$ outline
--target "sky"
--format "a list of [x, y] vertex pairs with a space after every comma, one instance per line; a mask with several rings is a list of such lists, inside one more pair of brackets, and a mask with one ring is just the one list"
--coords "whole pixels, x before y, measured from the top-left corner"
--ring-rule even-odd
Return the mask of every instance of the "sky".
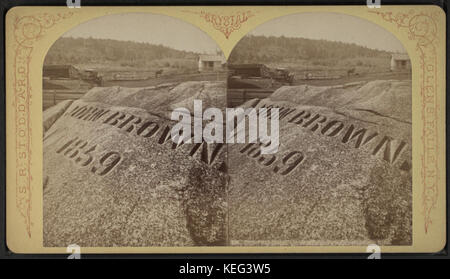
[[215, 53], [217, 48], [216, 42], [198, 28], [190, 24], [175, 18], [166, 16], [146, 13], [128, 13], [126, 14], [121, 14], [105, 16], [91, 20], [77, 26], [64, 34], [63, 37], [73, 37], [113, 39], [117, 40], [141, 42], [147, 42], [153, 44], [159, 44], [180, 50], [191, 51], [199, 53]]
[[322, 39], [356, 44], [374, 49], [378, 49], [393, 52], [406, 52], [400, 41], [391, 33], [379, 26], [369, 21], [352, 16], [335, 13], [303, 13], [284, 16], [265, 23], [255, 28], [251, 33], [254, 35], [277, 36], [294, 37], [300, 37], [312, 39]]
[[[128, 13], [100, 17], [81, 24], [64, 34], [63, 37], [88, 37], [141, 42], [147, 42], [153, 44], [159, 44], [180, 50], [191, 51], [199, 53], [215, 53], [218, 48], [215, 42], [205, 33], [198, 28], [186, 22], [168, 16], [145, 13]], [[405, 52], [401, 43], [389, 32], [373, 23], [356, 17], [334, 13], [302, 13], [280, 17], [265, 23], [257, 27], [250, 34], [257, 35], [295, 37], [300, 37], [314, 39], [321, 39], [353, 43], [371, 48], [397, 52]]]

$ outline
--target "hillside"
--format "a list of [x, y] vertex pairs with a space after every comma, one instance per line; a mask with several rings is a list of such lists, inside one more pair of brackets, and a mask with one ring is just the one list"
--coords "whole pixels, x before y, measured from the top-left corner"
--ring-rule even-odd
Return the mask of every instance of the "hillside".
[[388, 52], [371, 49], [354, 44], [322, 40], [316, 40], [300, 38], [254, 36], [246, 36], [239, 42], [232, 52], [229, 61], [233, 63], [238, 63], [243, 62], [247, 63], [256, 62], [270, 63], [275, 62], [298, 60], [305, 59], [309, 60], [326, 59], [334, 60], [358, 57], [387, 58], [391, 56]]
[[81, 38], [64, 37], [57, 40], [50, 49], [45, 59], [44, 64], [70, 64], [80, 66], [88, 66], [93, 68], [114, 67], [149, 68], [160, 67], [183, 68], [196, 68], [197, 53], [176, 50], [165, 46], [146, 43], [141, 43], [129, 41], [122, 41], [107, 39]]

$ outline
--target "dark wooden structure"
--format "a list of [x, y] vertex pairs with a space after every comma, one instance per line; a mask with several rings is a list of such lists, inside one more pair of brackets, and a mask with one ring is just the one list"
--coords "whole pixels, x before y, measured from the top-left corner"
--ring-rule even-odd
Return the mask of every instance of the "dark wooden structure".
[[271, 77], [270, 70], [266, 65], [262, 64], [230, 64], [229, 66], [228, 64], [228, 69], [231, 76], [241, 76], [242, 78], [253, 77], [258, 77], [269, 78]]
[[44, 65], [43, 68], [43, 75], [44, 77], [53, 78], [72, 78], [72, 79], [81, 77], [80, 76], [79, 72], [74, 66], [70, 65]]

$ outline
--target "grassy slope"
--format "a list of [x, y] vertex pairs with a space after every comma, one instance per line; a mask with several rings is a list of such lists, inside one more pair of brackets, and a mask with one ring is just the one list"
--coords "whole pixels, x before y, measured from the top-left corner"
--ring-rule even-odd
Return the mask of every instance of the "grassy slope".
[[151, 72], [159, 69], [172, 70], [179, 72], [189, 72], [197, 69], [197, 53], [176, 50], [165, 46], [142, 43], [104, 39], [82, 38], [75, 38], [67, 37], [58, 39], [51, 47], [45, 59], [44, 64], [69, 64], [77, 66], [81, 68], [93, 68], [102, 71], [132, 71], [137, 69]]

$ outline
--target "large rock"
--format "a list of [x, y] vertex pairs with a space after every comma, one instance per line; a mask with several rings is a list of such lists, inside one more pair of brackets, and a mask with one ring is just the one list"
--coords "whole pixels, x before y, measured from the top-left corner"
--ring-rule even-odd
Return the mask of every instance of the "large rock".
[[170, 139], [170, 129], [175, 123], [169, 119], [173, 108], [184, 107], [192, 110], [193, 99], [203, 99], [203, 108], [225, 106], [225, 84], [221, 82], [195, 82], [146, 88], [93, 88], [81, 99], [69, 105], [60, 105], [47, 113], [50, 125], [44, 135], [44, 246], [66, 246], [72, 244], [84, 246], [161, 246], [236, 245], [367, 245], [375, 242], [384, 245], [408, 245], [412, 244], [411, 133], [411, 84], [407, 81], [377, 81], [364, 84], [328, 87], [297, 86], [280, 88], [267, 99], [250, 101], [243, 106], [260, 107], [279, 107], [281, 114], [279, 151], [273, 155], [261, 155], [257, 144], [250, 145], [190, 144], [175, 145]]
[[170, 115], [173, 109], [181, 107], [187, 108], [193, 112], [193, 99], [202, 100], [203, 108], [213, 107], [222, 108], [226, 107], [226, 86], [224, 82], [191, 81], [178, 84], [166, 84], [143, 88], [125, 88], [117, 86], [111, 87], [100, 87], [94, 88], [87, 92], [82, 99], [88, 102], [100, 102], [115, 106], [119, 106], [140, 108], [151, 112], [161, 117], [170, 119]]
[[43, 127], [44, 133], [62, 116], [67, 109], [72, 103], [74, 101], [70, 100], [65, 100], [49, 108], [43, 112]]
[[412, 104], [411, 91], [411, 80], [400, 81], [386, 80], [378, 80], [365, 83], [358, 83], [340, 86], [311, 86], [307, 85], [295, 86], [285, 86], [274, 92], [269, 98], [273, 101], [285, 101], [293, 103], [315, 106], [321, 106], [333, 109], [349, 108], [358, 111], [374, 112], [397, 120], [404, 121], [411, 123], [411, 108]]
[[189, 144], [175, 145], [170, 138], [170, 128], [175, 124], [168, 119], [172, 106], [196, 96], [212, 104], [226, 104], [224, 82], [192, 82], [173, 86], [133, 89], [117, 88], [94, 88], [81, 99], [73, 102], [44, 135], [44, 228], [44, 246], [67, 246], [71, 244], [94, 247], [125, 246], [171, 246], [224, 245], [226, 240], [226, 155], [224, 146], [216, 144]]
[[268, 98], [259, 102], [251, 101], [243, 107], [280, 107], [280, 146], [278, 152], [272, 155], [260, 155], [258, 144], [248, 145], [229, 145], [228, 151], [230, 183], [229, 188], [229, 235], [231, 245], [367, 245], [373, 243], [388, 245], [412, 245], [411, 130], [411, 81], [375, 81], [363, 85], [334, 87], [292, 86], [280, 88]]

